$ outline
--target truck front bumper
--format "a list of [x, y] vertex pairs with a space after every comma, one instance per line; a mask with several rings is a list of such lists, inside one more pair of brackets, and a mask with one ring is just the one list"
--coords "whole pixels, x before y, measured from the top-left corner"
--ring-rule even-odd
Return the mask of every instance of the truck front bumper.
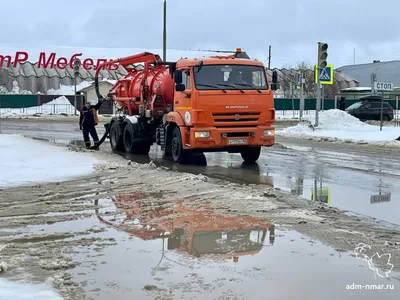
[[185, 129], [183, 149], [212, 149], [255, 146], [272, 146], [275, 142], [275, 128], [272, 126], [264, 125], [264, 126], [236, 128], [198, 127], [189, 128]]

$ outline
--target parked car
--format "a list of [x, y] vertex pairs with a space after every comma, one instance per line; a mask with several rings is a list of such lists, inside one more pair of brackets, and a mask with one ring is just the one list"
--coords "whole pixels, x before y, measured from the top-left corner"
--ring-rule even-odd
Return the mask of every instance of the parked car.
[[[355, 103], [348, 107], [345, 111], [351, 115], [363, 121], [366, 120], [380, 120], [381, 112], [381, 97], [374, 97], [368, 96], [360, 99], [361, 101]], [[391, 121], [394, 117], [394, 111], [390, 104], [386, 102], [383, 102], [383, 113], [382, 117], [384, 121]]]

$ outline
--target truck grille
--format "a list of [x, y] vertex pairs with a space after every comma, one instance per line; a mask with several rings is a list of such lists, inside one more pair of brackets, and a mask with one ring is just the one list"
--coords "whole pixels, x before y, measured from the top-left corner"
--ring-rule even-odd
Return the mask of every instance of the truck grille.
[[212, 115], [214, 123], [218, 126], [224, 126], [227, 122], [231, 123], [233, 122], [238, 124], [236, 125], [256, 125], [258, 122], [260, 116], [260, 112], [233, 112], [231, 113], [213, 113]]

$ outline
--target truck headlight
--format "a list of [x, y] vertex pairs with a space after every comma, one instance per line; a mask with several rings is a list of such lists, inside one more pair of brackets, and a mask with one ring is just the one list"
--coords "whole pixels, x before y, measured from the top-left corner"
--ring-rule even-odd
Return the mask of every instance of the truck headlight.
[[264, 130], [264, 136], [274, 136], [274, 130]]
[[210, 136], [210, 132], [195, 132], [195, 138], [209, 138]]

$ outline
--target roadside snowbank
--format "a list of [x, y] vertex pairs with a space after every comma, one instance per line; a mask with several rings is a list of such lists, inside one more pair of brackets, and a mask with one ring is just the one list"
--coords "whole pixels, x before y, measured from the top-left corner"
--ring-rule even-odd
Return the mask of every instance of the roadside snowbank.
[[[291, 136], [303, 138], [310, 138], [315, 139], [326, 138], [341, 141], [347, 141], [385, 145], [400, 145], [400, 142], [395, 140], [400, 136], [400, 127], [383, 127], [381, 132], [379, 126], [371, 125], [365, 123], [343, 111], [337, 109], [333, 109], [319, 113], [319, 123], [318, 127], [314, 129], [309, 123], [300, 123], [295, 126], [289, 127], [276, 132], [278, 135]], [[303, 120], [308, 121], [313, 125], [315, 124], [315, 115], [311, 115], [309, 116], [304, 116]]]
[[64, 148], [16, 135], [0, 134], [0, 188], [34, 184], [45, 182], [54, 182], [71, 179], [75, 177], [87, 175], [93, 171], [93, 164], [100, 162], [89, 154], [81, 153], [71, 152]]
[[0, 278], [0, 299], [26, 300], [62, 300], [63, 298], [54, 291], [49, 285], [43, 284], [35, 284], [37, 285], [22, 283], [12, 282], [2, 278]]
[[27, 108], [20, 108], [12, 109], [6, 108], [1, 110], [2, 117], [25, 116], [40, 114], [44, 114], [48, 115], [53, 114], [66, 114], [70, 115], [75, 113], [75, 108], [65, 96], [61, 96], [47, 103], [40, 106], [31, 107]]

